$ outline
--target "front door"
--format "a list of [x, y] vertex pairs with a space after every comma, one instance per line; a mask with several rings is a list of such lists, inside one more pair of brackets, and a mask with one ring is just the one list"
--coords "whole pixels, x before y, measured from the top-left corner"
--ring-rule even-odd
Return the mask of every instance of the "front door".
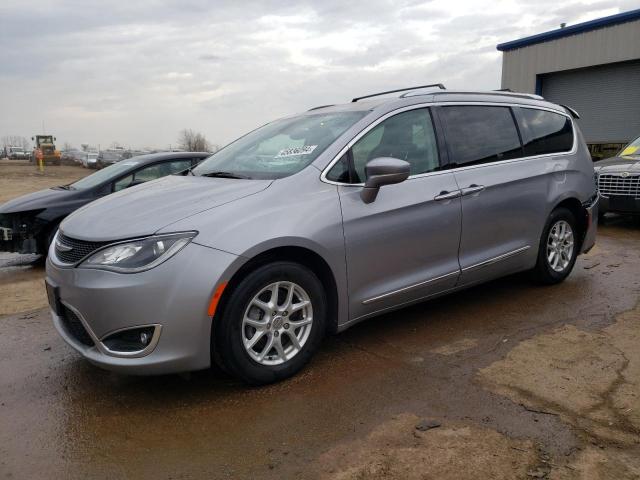
[[345, 184], [338, 187], [343, 217], [350, 304], [350, 319], [354, 321], [377, 312], [433, 295], [455, 287], [459, 275], [458, 252], [461, 223], [460, 199], [457, 195], [458, 188], [453, 173], [440, 170], [438, 148], [429, 109], [421, 108], [396, 114], [379, 123], [360, 138], [334, 168], [338, 173], [351, 167], [350, 182], [358, 184], [364, 181], [364, 167], [369, 160], [380, 157], [392, 157], [408, 161], [411, 166], [411, 177], [400, 184], [383, 186], [374, 202], [366, 204], [359, 198], [362, 186]]

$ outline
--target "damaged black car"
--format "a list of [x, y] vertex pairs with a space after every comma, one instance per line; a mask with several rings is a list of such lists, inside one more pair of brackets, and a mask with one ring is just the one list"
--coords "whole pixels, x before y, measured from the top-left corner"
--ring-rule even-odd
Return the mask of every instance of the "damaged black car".
[[208, 152], [171, 152], [137, 156], [117, 163], [68, 185], [59, 186], [25, 195], [0, 205], [0, 251], [46, 255], [50, 244], [61, 221], [68, 215], [79, 208], [97, 199], [120, 190], [169, 175], [185, 172], [209, 156]]

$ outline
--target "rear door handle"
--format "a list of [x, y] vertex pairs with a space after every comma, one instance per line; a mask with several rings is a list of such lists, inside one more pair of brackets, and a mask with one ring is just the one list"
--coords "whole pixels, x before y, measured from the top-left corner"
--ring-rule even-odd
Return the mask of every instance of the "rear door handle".
[[478, 193], [484, 190], [485, 188], [484, 186], [480, 185], [473, 184], [468, 187], [461, 190], [463, 196], [472, 195], [470, 194]]
[[435, 202], [436, 201], [442, 201], [449, 200], [457, 198], [461, 196], [461, 194], [460, 190], [454, 190], [456, 191], [447, 192], [449, 191], [444, 191], [440, 192], [440, 194], [434, 197]]

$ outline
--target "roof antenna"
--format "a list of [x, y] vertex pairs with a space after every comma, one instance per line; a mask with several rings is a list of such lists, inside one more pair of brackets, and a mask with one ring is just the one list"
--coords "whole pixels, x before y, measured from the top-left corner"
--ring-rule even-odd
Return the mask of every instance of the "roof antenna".
[[564, 29], [566, 27], [566, 23], [564, 22], [560, 24], [560, 29]]

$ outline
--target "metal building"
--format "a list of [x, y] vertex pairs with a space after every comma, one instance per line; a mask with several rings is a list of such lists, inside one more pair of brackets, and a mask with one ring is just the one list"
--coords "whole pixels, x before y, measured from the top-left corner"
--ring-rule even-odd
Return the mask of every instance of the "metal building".
[[568, 105], [578, 111], [581, 116], [579, 123], [594, 156], [608, 146], [613, 150], [640, 135], [640, 9], [639, 9], [500, 44], [496, 48], [503, 52], [502, 77], [502, 87], [521, 92], [536, 93], [555, 103]]

